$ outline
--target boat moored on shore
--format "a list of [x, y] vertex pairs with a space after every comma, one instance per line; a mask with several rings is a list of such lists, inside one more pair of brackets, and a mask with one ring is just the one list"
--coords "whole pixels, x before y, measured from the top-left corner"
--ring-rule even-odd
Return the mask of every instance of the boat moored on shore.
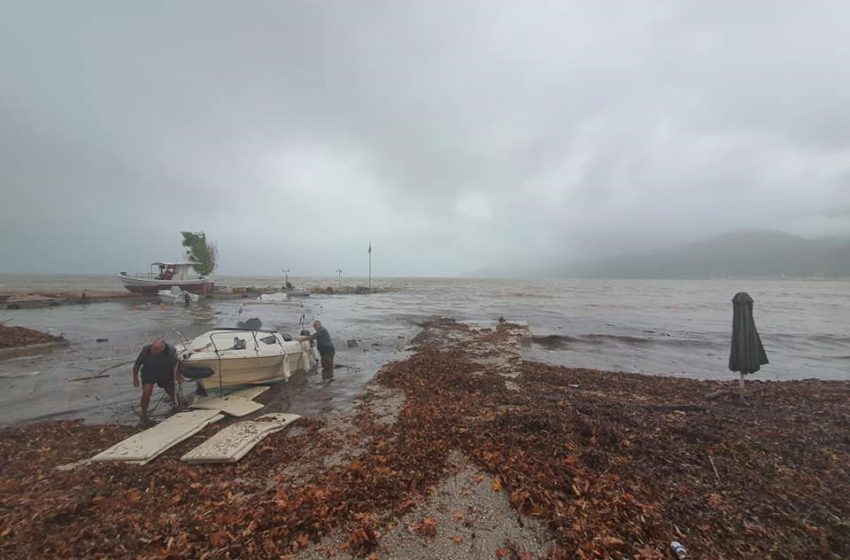
[[189, 276], [195, 262], [153, 262], [149, 273], [139, 273], [130, 275], [125, 272], [119, 273], [119, 278], [125, 288], [131, 292], [148, 295], [157, 295], [160, 290], [169, 290], [174, 287], [196, 294], [206, 295], [212, 291], [215, 281], [211, 278]]
[[184, 377], [197, 381], [204, 390], [221, 390], [239, 386], [270, 383], [286, 380], [296, 372], [313, 370], [317, 363], [316, 351], [309, 343], [293, 340], [287, 335], [268, 330], [250, 330], [238, 328], [219, 328], [203, 334], [190, 341], [180, 342], [176, 347]]

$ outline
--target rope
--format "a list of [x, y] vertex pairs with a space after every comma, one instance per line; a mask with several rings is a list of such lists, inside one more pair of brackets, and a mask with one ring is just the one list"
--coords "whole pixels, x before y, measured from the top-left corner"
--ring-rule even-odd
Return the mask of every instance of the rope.
[[104, 373], [112, 369], [125, 365], [132, 363], [136, 360], [134, 359], [130, 359], [132, 360], [127, 360], [108, 367], [104, 369], [97, 372], [96, 371], [96, 375], [99, 375]]
[[[149, 406], [148, 413], [148, 417], [150, 417], [152, 412], [154, 412], [159, 405], [164, 399], [166, 394], [162, 394], [153, 406]], [[132, 408], [134, 413], [139, 417], [142, 418], [141, 411], [138, 407], [133, 406]]]

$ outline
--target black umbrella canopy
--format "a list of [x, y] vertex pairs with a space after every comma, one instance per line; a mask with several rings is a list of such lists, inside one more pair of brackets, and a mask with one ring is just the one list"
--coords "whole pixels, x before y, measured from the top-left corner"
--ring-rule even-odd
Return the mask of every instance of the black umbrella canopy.
[[739, 292], [733, 298], [733, 320], [731, 346], [729, 362], [729, 369], [745, 375], [759, 371], [761, 366], [769, 363], [767, 356], [757, 331], [753, 317], [753, 300], [746, 292]]

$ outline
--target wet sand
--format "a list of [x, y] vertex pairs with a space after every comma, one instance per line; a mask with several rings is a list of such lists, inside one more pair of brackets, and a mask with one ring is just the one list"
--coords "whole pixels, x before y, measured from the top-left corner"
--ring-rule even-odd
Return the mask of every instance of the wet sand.
[[[694, 558], [848, 558], [850, 552], [850, 383], [841, 381], [752, 382], [742, 404], [732, 383], [567, 368], [524, 361], [522, 351], [528, 328], [509, 324], [489, 328], [439, 319], [415, 336], [413, 354], [388, 364], [358, 393], [355, 408], [334, 406], [266, 439], [237, 465], [188, 467], [178, 457], [227, 424], [214, 425], [145, 466], [95, 464], [60, 473], [54, 467], [90, 456], [135, 431], [121, 425], [87, 426], [67, 421], [18, 426], [0, 432], [0, 532], [3, 557], [294, 558], [358, 557], [393, 558], [667, 558], [670, 540], [683, 542]], [[268, 408], [299, 407], [282, 391], [264, 395]]]

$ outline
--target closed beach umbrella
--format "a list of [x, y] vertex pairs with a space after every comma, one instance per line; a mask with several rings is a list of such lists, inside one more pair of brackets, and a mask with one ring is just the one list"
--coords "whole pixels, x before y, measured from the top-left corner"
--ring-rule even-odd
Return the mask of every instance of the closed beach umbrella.
[[768, 364], [768, 359], [756, 328], [753, 316], [753, 300], [746, 292], [739, 292], [733, 298], [733, 320], [731, 346], [729, 362], [729, 369], [741, 373], [741, 389], [743, 394], [744, 375], [759, 371], [761, 365]]

